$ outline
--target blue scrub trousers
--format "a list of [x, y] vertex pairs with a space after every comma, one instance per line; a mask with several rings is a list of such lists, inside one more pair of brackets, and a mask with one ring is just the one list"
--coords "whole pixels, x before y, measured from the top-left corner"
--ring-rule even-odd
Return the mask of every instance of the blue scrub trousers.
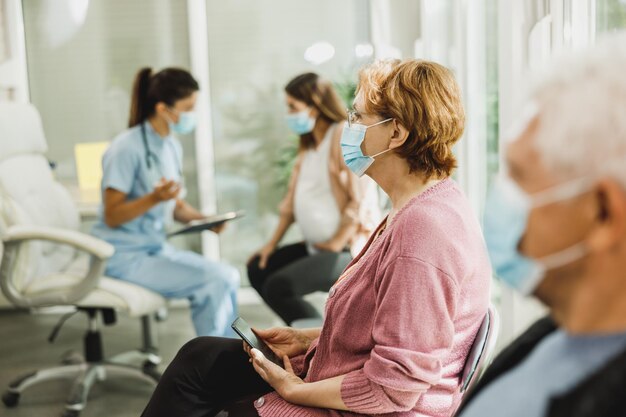
[[230, 326], [237, 316], [237, 292], [240, 282], [240, 276], [237, 269], [227, 264], [209, 260], [194, 252], [181, 250], [165, 243], [157, 252], [139, 251], [119, 251], [108, 261], [106, 272], [108, 276], [120, 279], [149, 289], [167, 298], [186, 298], [190, 301], [193, 324], [198, 336], [210, 336], [233, 337], [234, 334]]

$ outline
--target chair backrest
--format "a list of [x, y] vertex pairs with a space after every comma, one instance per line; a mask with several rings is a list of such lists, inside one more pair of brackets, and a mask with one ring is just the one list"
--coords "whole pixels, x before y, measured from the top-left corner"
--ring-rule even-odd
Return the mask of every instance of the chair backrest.
[[461, 394], [469, 392], [479, 379], [486, 368], [492, 360], [499, 331], [499, 317], [497, 311], [493, 305], [490, 305], [481, 325], [476, 335], [475, 339], [467, 357], [466, 363], [463, 370], [461, 380]]
[[[47, 147], [40, 116], [35, 107], [29, 104], [6, 102], [0, 102], [0, 239], [5, 228], [17, 224], [48, 226], [77, 230], [80, 222], [78, 212], [68, 191], [54, 179], [49, 163], [45, 155]], [[21, 285], [26, 285], [39, 276], [43, 277], [50, 272], [62, 270], [74, 260], [77, 252], [71, 247], [40, 242], [33, 242], [29, 248], [27, 259], [20, 262], [15, 281]]]

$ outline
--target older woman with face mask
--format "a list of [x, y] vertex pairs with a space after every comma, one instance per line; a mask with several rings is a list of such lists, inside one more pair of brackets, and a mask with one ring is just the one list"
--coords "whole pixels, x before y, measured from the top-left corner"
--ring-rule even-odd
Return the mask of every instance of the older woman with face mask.
[[343, 128], [341, 140], [343, 157], [348, 167], [357, 175], [368, 175], [388, 194], [392, 205], [390, 213], [375, 231], [362, 251], [349, 265], [330, 290], [323, 327], [316, 329], [298, 330], [286, 328], [258, 330], [257, 334], [283, 359], [284, 368], [272, 363], [257, 350], [241, 349], [241, 343], [215, 338], [198, 338], [183, 347], [164, 375], [144, 413], [144, 417], [165, 416], [210, 416], [225, 408], [238, 416], [353, 416], [376, 414], [392, 416], [451, 416], [460, 401], [460, 375], [469, 349], [487, 310], [491, 272], [478, 222], [462, 192], [450, 176], [456, 164], [452, 148], [463, 132], [464, 115], [458, 87], [450, 71], [432, 62], [410, 60], [379, 62], [362, 70], [353, 112]]

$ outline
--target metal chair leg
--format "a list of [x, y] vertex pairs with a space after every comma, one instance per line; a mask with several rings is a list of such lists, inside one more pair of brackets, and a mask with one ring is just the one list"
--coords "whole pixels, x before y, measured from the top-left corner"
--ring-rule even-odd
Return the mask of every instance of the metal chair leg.
[[114, 363], [122, 365], [138, 365], [140, 366], [149, 363], [155, 365], [161, 364], [161, 358], [157, 355], [155, 353], [139, 351], [131, 351], [122, 353], [114, 356], [110, 358], [107, 362]]
[[102, 365], [102, 366], [108, 378], [125, 378], [143, 381], [151, 385], [156, 386], [159, 379], [146, 371], [135, 367], [123, 365], [120, 364], [108, 362]]
[[107, 379], [124, 378], [138, 380], [156, 387], [158, 379], [148, 374], [144, 373], [141, 369], [116, 363], [105, 362], [105, 363], [92, 365], [75, 380], [66, 403], [66, 409], [64, 417], [77, 417], [87, 404], [89, 393], [94, 384], [98, 381], [103, 381]]
[[87, 364], [76, 364], [66, 365], [35, 371], [20, 377], [11, 382], [7, 390], [2, 396], [2, 401], [6, 407], [11, 408], [18, 405], [21, 394], [29, 387], [45, 382], [58, 379], [67, 378], [73, 378], [84, 372], [87, 368]]
[[72, 365], [66, 365], [39, 370], [33, 372], [22, 376], [10, 383], [8, 390], [10, 392], [21, 394], [23, 391], [32, 386], [46, 381], [63, 378], [73, 378], [85, 371], [89, 365], [85, 364], [74, 364]]
[[66, 402], [66, 410], [79, 412], [83, 410], [87, 402], [89, 392], [96, 381], [97, 380], [102, 380], [105, 378], [99, 365], [89, 365], [85, 371], [77, 378], [75, 379]]

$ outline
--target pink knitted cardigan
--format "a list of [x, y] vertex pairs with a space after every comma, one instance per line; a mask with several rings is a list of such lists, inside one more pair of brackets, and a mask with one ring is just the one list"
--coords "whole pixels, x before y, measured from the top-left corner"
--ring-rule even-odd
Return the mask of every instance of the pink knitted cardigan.
[[379, 236], [374, 235], [331, 290], [326, 306], [324, 324], [319, 338], [314, 341], [306, 354], [293, 359], [294, 367], [307, 383], [345, 374], [340, 393], [350, 412], [299, 406], [286, 402], [275, 391], [262, 397], [254, 403], [261, 417], [329, 417], [380, 414], [400, 417], [433, 416], [439, 417], [450, 416], [460, 402], [459, 385], [460, 375], [469, 349], [488, 307], [490, 295], [491, 271], [478, 221], [458, 185], [451, 179], [445, 179], [407, 203]]

